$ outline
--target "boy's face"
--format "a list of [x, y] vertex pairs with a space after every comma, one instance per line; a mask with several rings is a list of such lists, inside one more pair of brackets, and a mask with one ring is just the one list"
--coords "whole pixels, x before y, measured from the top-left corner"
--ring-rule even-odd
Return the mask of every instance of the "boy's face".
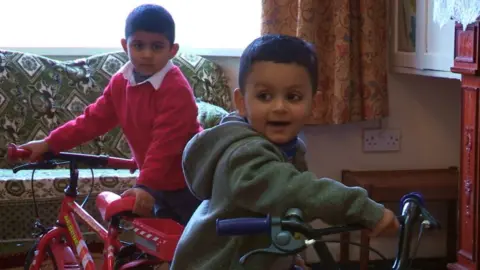
[[165, 36], [161, 34], [142, 31], [137, 31], [126, 39], [122, 39], [121, 43], [124, 50], [127, 54], [136, 71], [143, 75], [152, 75], [162, 69], [167, 63], [171, 59], [175, 56], [179, 48], [178, 44], [171, 44]]
[[253, 129], [262, 134], [269, 140], [274, 143], [279, 144], [286, 143], [293, 139], [300, 131], [310, 116], [315, 105], [312, 87], [309, 75], [305, 68], [296, 64], [283, 64], [263, 61], [254, 63], [250, 72], [246, 79], [245, 89], [235, 89], [235, 105], [240, 115], [247, 118]]

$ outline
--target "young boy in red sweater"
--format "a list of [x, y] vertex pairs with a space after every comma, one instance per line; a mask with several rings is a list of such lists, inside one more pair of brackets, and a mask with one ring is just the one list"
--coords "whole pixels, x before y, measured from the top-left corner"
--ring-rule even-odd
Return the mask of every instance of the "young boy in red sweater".
[[175, 23], [169, 12], [159, 5], [146, 4], [137, 7], [126, 18], [125, 38], [120, 41], [124, 50], [128, 55], [129, 62], [112, 77], [102, 96], [86, 108], [83, 114], [52, 131], [46, 139], [33, 141], [20, 146], [31, 151], [30, 160], [36, 160], [47, 151], [59, 152], [65, 151], [95, 138], [118, 126], [122, 128], [140, 171], [136, 185], [122, 194], [122, 196], [136, 196], [134, 213], [144, 216], [152, 215], [173, 218], [182, 224], [186, 224], [200, 202], [194, 197], [186, 186], [181, 164], [183, 150], [188, 140], [202, 129], [197, 119], [198, 111], [190, 85], [178, 67], [173, 64], [171, 60], [177, 53], [179, 45], [175, 43]]

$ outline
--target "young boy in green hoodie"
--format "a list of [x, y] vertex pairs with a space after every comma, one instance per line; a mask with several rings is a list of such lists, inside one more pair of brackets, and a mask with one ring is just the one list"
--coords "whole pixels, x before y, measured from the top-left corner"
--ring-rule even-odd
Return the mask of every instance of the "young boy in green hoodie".
[[183, 155], [183, 167], [187, 183], [194, 195], [203, 201], [188, 223], [176, 249], [172, 270], [238, 270], [292, 269], [292, 259], [268, 254], [252, 255], [243, 266], [239, 264], [240, 257], [249, 251], [268, 246], [269, 236], [260, 235], [228, 237], [216, 235], [216, 219], [263, 216], [269, 214], [280, 217], [290, 208], [301, 208], [307, 223], [318, 218], [330, 224], [347, 224], [360, 223], [371, 229], [373, 236], [398, 230], [399, 224], [393, 213], [369, 198], [365, 190], [357, 187], [348, 187], [334, 180], [323, 178], [318, 179], [313, 173], [308, 171], [305, 160], [305, 146], [297, 136], [309, 118], [318, 98], [317, 85], [318, 78], [317, 57], [312, 45], [298, 38], [280, 35], [265, 35], [253, 41], [244, 51], [240, 59], [239, 78], [239, 88], [234, 91], [234, 99], [237, 112], [224, 118], [219, 126], [201, 132], [189, 141]]

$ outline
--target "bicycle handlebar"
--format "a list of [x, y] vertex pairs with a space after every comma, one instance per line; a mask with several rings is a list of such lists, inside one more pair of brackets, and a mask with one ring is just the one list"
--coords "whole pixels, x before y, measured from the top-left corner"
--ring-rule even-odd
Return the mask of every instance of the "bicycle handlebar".
[[[270, 233], [271, 231], [272, 221], [269, 215], [268, 217], [252, 218], [217, 219], [216, 224], [216, 229], [217, 235], [224, 236], [235, 236]], [[365, 227], [361, 225], [353, 225], [339, 226], [320, 229], [311, 229], [305, 224], [284, 220], [280, 220], [281, 227], [287, 230], [302, 233], [312, 238], [319, 238], [323, 236], [364, 229]]]
[[[56, 153], [48, 152], [43, 155], [43, 160], [47, 162], [30, 163], [17, 167], [15, 172], [24, 169], [49, 169], [65, 163], [51, 162], [55, 159], [71, 162], [76, 162], [84, 164], [91, 168], [100, 168], [123, 169], [128, 169], [132, 171], [137, 170], [137, 163], [132, 159], [127, 159], [112, 157], [105, 155], [94, 155], [66, 152]], [[31, 153], [29, 150], [19, 148], [14, 144], [8, 145], [7, 158], [10, 162], [13, 162], [30, 157]]]
[[[314, 243], [315, 247], [319, 256], [322, 260], [329, 261], [331, 266], [335, 263], [324, 243], [317, 245], [314, 240], [319, 239], [323, 236], [364, 229], [366, 228], [361, 225], [352, 225], [332, 227], [320, 229], [314, 229], [309, 225], [303, 222], [301, 211], [297, 209], [290, 209], [287, 213], [284, 218], [274, 217], [237, 218], [229, 219], [217, 219], [216, 223], [217, 235], [232, 236], [259, 234], [270, 234], [272, 244], [269, 248], [254, 250], [246, 254], [240, 259], [240, 263], [244, 262], [248, 256], [254, 253], [272, 253], [280, 255], [292, 255], [306, 248], [307, 243]], [[414, 192], [403, 196], [401, 200], [402, 215], [397, 217], [401, 225], [400, 234], [399, 248], [396, 261], [393, 269], [404, 269], [409, 255], [411, 228], [413, 224], [420, 215], [424, 221], [422, 224], [428, 229], [439, 229], [441, 224], [431, 215], [425, 207], [423, 197], [418, 193]], [[299, 239], [297, 233], [301, 234], [308, 239]]]
[[[216, 229], [218, 235], [246, 235], [264, 233], [269, 233], [272, 224], [270, 216], [265, 217], [251, 218], [216, 219]], [[407, 202], [414, 201], [420, 208], [423, 218], [429, 222], [431, 227], [436, 229], [440, 228], [440, 224], [436, 220], [427, 210], [424, 206], [424, 200], [420, 193], [410, 193], [402, 197], [401, 202], [401, 208], [403, 208]], [[318, 229], [310, 229], [306, 236], [311, 238], [351, 231], [365, 229], [365, 227], [361, 225], [357, 225], [352, 225], [340, 226]], [[292, 223], [285, 220], [281, 219], [281, 223], [284, 227], [288, 227], [291, 229], [298, 229], [299, 224]], [[403, 215], [398, 217], [400, 223], [404, 223], [405, 218]]]

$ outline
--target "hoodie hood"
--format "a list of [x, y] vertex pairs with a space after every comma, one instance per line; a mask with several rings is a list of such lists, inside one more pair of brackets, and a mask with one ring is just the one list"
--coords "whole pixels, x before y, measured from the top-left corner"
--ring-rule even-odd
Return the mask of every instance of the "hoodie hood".
[[189, 188], [196, 197], [201, 200], [210, 199], [213, 186], [213, 180], [217, 165], [226, 150], [235, 142], [246, 139], [250, 137], [257, 137], [261, 135], [251, 129], [246, 120], [235, 113], [231, 113], [223, 118], [219, 125], [210, 129], [207, 129], [195, 135], [188, 143], [185, 148], [182, 161], [183, 169], [186, 181]]

